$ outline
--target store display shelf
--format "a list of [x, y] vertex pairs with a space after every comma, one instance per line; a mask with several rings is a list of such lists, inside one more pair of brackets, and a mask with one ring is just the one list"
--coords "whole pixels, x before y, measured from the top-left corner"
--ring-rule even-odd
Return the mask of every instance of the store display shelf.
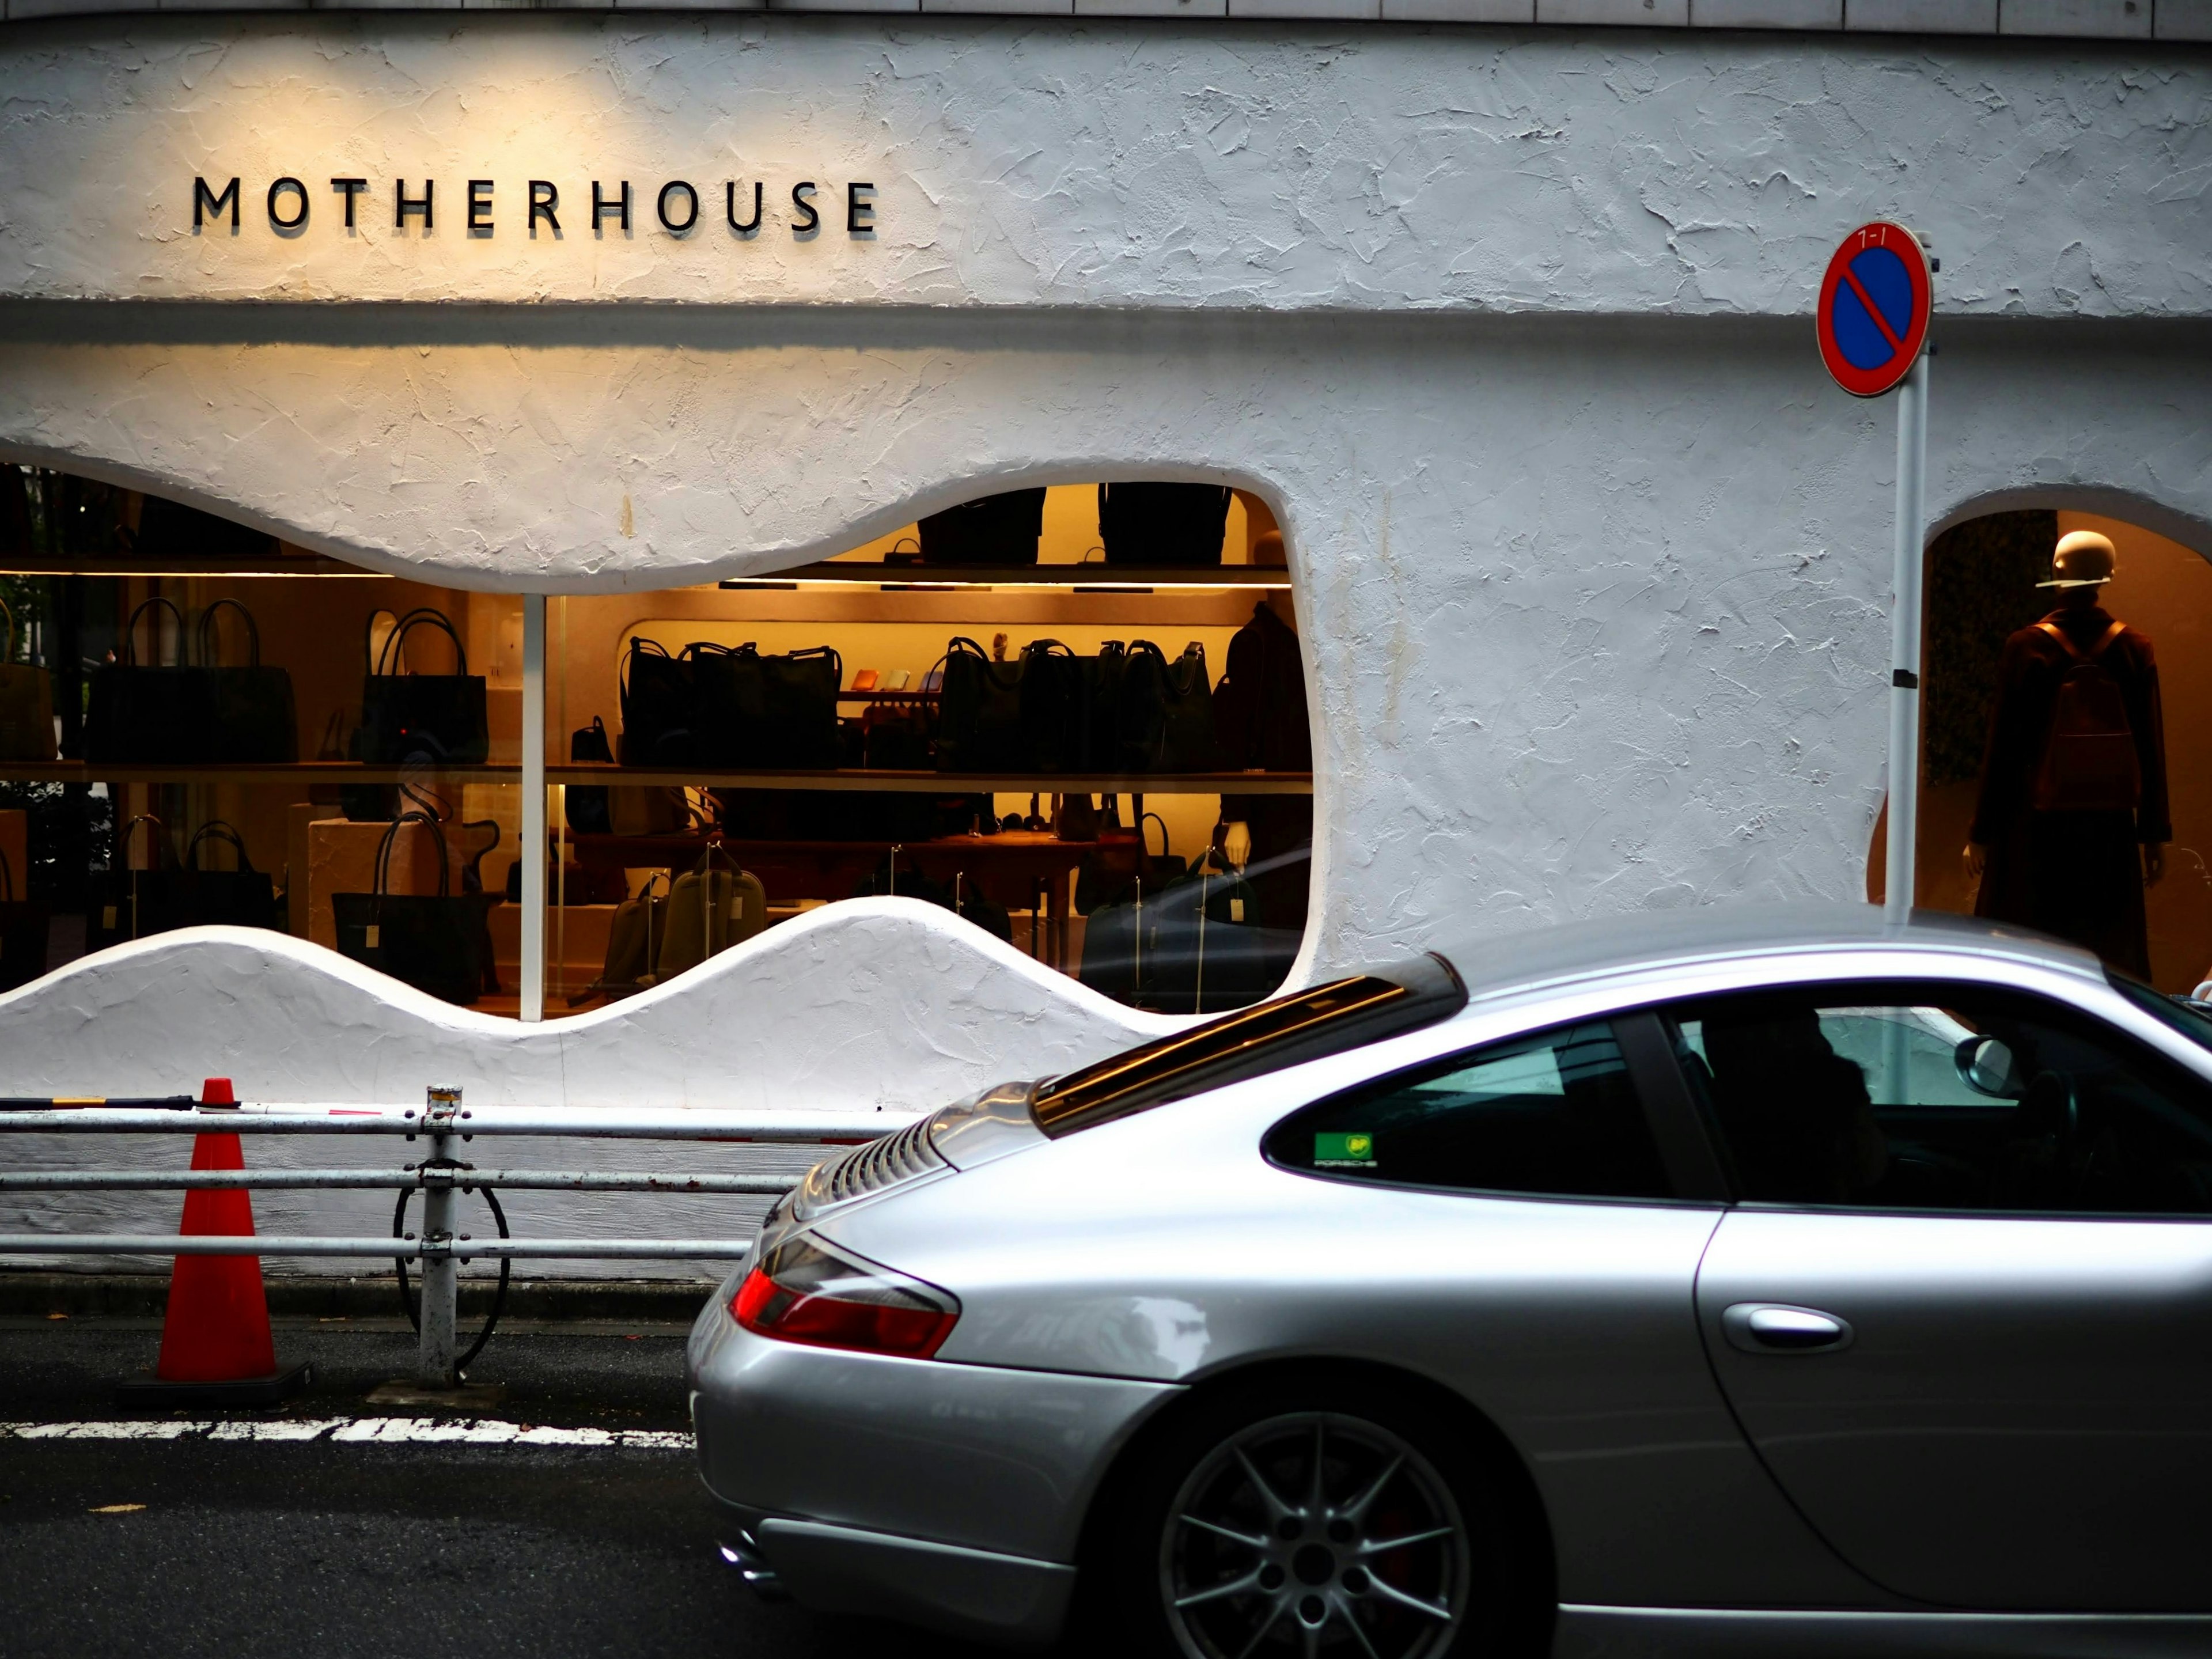
[[1288, 590], [1292, 583], [1285, 568], [1245, 565], [1152, 567], [1131, 565], [1048, 563], [1013, 566], [897, 565], [860, 561], [818, 562], [753, 577], [732, 579], [722, 586], [735, 590], [765, 585], [833, 582], [881, 584], [900, 588], [941, 586], [1027, 586], [1120, 589], [1179, 588]]
[[[963, 794], [979, 793], [1310, 794], [1313, 787], [1311, 773], [1230, 772], [1147, 775], [1012, 773], [954, 774], [929, 771], [768, 771], [704, 767], [658, 768], [566, 763], [546, 766], [545, 780], [552, 784]], [[55, 762], [0, 762], [0, 781], [201, 784], [388, 784], [434, 777], [469, 783], [518, 785], [522, 768], [514, 763], [424, 768], [329, 761], [248, 765]]]

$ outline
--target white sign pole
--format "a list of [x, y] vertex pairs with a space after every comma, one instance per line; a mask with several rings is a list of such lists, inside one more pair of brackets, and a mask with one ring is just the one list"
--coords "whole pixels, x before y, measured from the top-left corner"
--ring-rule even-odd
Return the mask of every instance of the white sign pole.
[[1888, 787], [1885, 913], [1887, 920], [1901, 922], [1909, 917], [1914, 896], [1918, 777], [1920, 664], [1923, 580], [1929, 352], [1923, 350], [1899, 389], [1891, 696], [1888, 750]]

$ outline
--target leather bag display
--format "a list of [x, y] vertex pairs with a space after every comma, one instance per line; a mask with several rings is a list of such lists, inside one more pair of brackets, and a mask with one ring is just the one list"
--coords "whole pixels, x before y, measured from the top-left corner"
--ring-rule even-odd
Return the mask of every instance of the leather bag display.
[[[298, 760], [297, 720], [293, 682], [284, 667], [262, 665], [258, 626], [248, 608], [235, 599], [222, 598], [202, 611], [197, 625], [198, 655], [204, 676], [210, 719], [204, 758], [214, 763], [290, 763]], [[218, 665], [218, 612], [234, 610], [245, 623], [250, 643], [249, 662], [241, 667]]]
[[1202, 644], [1194, 641], [1171, 662], [1152, 641], [1131, 641], [1121, 675], [1116, 723], [1121, 769], [1132, 774], [1211, 771], [1218, 763], [1212, 684]]
[[697, 758], [707, 765], [775, 770], [835, 769], [844, 757], [836, 709], [842, 678], [842, 657], [828, 645], [780, 654], [763, 653], [749, 642], [730, 649], [697, 643], [686, 649], [692, 661]]
[[710, 843], [695, 867], [677, 878], [670, 894], [652, 982], [663, 982], [759, 933], [766, 926], [766, 893], [759, 878], [741, 869], [719, 845]]
[[0, 992], [12, 990], [42, 975], [46, 971], [51, 911], [45, 902], [30, 900], [17, 890], [15, 873], [3, 854], [0, 854]]
[[[180, 868], [176, 876], [178, 925], [220, 925], [271, 928], [278, 927], [276, 902], [270, 875], [254, 868], [240, 831], [226, 821], [216, 819], [203, 823], [187, 844]], [[202, 867], [202, 848], [211, 843], [227, 844], [232, 850], [234, 867], [228, 871]]]
[[1199, 567], [1219, 565], [1231, 492], [1224, 486], [1191, 483], [1114, 483], [1097, 486], [1099, 532], [1106, 563], [1158, 567]]
[[[86, 945], [88, 952], [172, 929], [181, 924], [179, 911], [179, 883], [173, 848], [160, 819], [143, 814], [131, 818], [117, 833], [109, 870], [88, 876], [87, 886]], [[148, 868], [129, 868], [129, 854], [137, 830], [145, 825]]]
[[1012, 567], [1036, 563], [1047, 489], [1038, 487], [992, 495], [921, 519], [918, 525], [921, 560], [924, 564]]
[[[5, 648], [0, 651], [0, 761], [43, 761], [55, 758], [56, 743], [50, 676], [45, 667], [14, 660], [17, 634], [13, 613], [0, 601], [0, 617], [6, 618]], [[0, 978], [4, 978], [5, 966], [0, 963]]]
[[631, 766], [664, 766], [691, 763], [697, 759], [694, 741], [694, 647], [673, 657], [656, 641], [633, 636], [625, 655], [619, 683], [621, 723], [619, 753], [621, 763]]
[[[578, 834], [609, 834], [613, 830], [608, 787], [570, 785], [565, 787], [562, 796], [568, 828]], [[595, 715], [589, 726], [572, 732], [569, 747], [569, 759], [572, 763], [611, 763], [615, 757], [602, 720]]]
[[1091, 681], [1087, 663], [1059, 641], [1043, 638], [1025, 645], [1021, 656], [1019, 759], [1022, 769], [1048, 773], [1085, 769], [1089, 757], [1089, 695]]
[[[428, 813], [411, 811], [394, 818], [379, 845], [371, 892], [332, 895], [338, 946], [343, 955], [450, 1003], [468, 1006], [479, 1000], [489, 974], [487, 912], [498, 896], [483, 891], [452, 893], [449, 855], [441, 825]], [[389, 893], [389, 864], [401, 826], [421, 824], [437, 847], [438, 891], [431, 896]]]
[[[207, 674], [185, 663], [185, 629], [181, 612], [171, 600], [156, 595], [134, 609], [122, 633], [117, 659], [97, 666], [91, 678], [83, 740], [86, 758], [95, 763], [192, 763], [207, 759], [214, 746], [214, 713]], [[141, 619], [151, 614], [149, 657], [159, 657], [161, 615], [165, 611], [174, 623], [176, 661], [169, 665], [138, 662], [136, 641]]]
[[603, 994], [611, 1000], [631, 994], [651, 982], [660, 943], [665, 933], [668, 893], [653, 891], [654, 883], [666, 886], [666, 876], [656, 872], [636, 896], [621, 901], [611, 922], [608, 945], [600, 976], [570, 1000], [572, 1007]]
[[[450, 619], [436, 610], [423, 606], [402, 615], [371, 663], [363, 684], [362, 720], [354, 736], [355, 758], [374, 764], [475, 764], [489, 758], [489, 741], [485, 680], [467, 672], [465, 649]], [[406, 636], [420, 627], [444, 632], [453, 644], [458, 672], [437, 675], [401, 672]]]
[[1023, 659], [994, 663], [973, 639], [960, 635], [950, 641], [944, 662], [937, 744], [937, 767], [940, 772], [1011, 772], [1024, 769]]

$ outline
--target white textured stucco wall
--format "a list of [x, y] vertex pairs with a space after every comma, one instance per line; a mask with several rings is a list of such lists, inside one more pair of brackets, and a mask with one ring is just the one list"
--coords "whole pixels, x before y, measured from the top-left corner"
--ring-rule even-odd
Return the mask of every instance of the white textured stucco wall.
[[[0, 451], [197, 498], [340, 556], [486, 588], [640, 589], [792, 563], [999, 483], [1150, 475], [1223, 477], [1266, 494], [1287, 529], [1318, 718], [1316, 903], [1304, 974], [1433, 938], [1617, 909], [1759, 896], [1855, 896], [1882, 777], [1893, 416], [1826, 382], [1803, 314], [1832, 239], [1878, 213], [1932, 230], [1945, 262], [1931, 441], [1931, 516], [2030, 498], [2117, 510], [2212, 550], [2206, 65], [2128, 46], [1452, 31], [1389, 34], [757, 18], [530, 15], [44, 25], [0, 38]], [[522, 178], [653, 181], [752, 175], [877, 182], [878, 239], [638, 235], [546, 246], [459, 234], [459, 181], [494, 175], [508, 224]], [[7, 1070], [74, 1077], [129, 1028], [122, 1004], [66, 1030], [36, 1012], [58, 981], [0, 1010]], [[246, 227], [235, 240], [184, 235], [194, 171], [244, 179]], [[873, 1034], [866, 997], [806, 1000], [794, 1065]], [[926, 1076], [982, 1082], [1031, 1029], [985, 1019]], [[282, 171], [318, 185], [309, 231], [287, 242], [256, 222], [267, 178]], [[380, 179], [376, 229], [342, 242], [324, 179], [343, 172]], [[441, 179], [439, 232], [394, 241], [388, 179]], [[651, 1079], [663, 1034], [643, 1024], [599, 1033], [623, 1079]], [[698, 1030], [738, 1054], [771, 1015], [743, 1001]], [[361, 1020], [412, 1032], [421, 1012], [377, 999]], [[887, 943], [884, 976], [927, 973], [917, 946]], [[463, 1021], [449, 1040], [504, 1055], [508, 1039]], [[805, 942], [785, 927], [763, 940], [764, 967]]]

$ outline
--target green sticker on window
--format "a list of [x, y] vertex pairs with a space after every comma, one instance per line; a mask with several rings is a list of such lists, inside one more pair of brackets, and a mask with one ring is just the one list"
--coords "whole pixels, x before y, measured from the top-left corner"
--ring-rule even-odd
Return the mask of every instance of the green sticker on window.
[[1316, 1167], [1374, 1167], [1376, 1164], [1374, 1137], [1365, 1131], [1316, 1134], [1315, 1140], [1315, 1163]]

